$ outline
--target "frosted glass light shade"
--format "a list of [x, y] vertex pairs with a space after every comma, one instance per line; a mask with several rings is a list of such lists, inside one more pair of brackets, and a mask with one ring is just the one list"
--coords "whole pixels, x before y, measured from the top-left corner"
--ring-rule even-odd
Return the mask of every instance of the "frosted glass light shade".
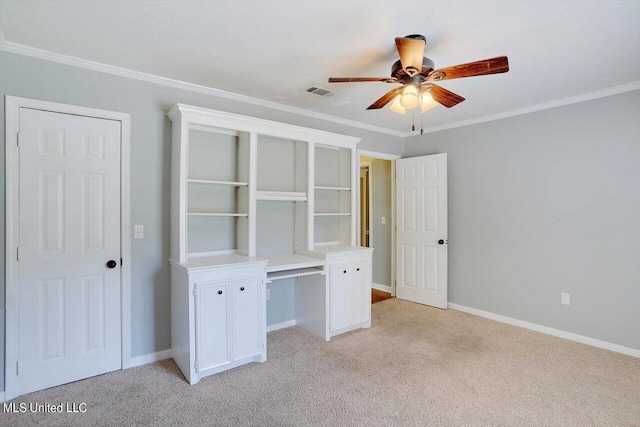
[[424, 91], [426, 92], [423, 92], [420, 98], [421, 109], [421, 113], [422, 113], [435, 107], [439, 104], [436, 102], [428, 91]]
[[420, 99], [418, 95], [418, 89], [413, 85], [407, 85], [403, 90], [402, 95], [400, 99], [400, 103], [403, 107], [407, 109], [411, 109], [416, 107], [420, 104]]
[[406, 109], [402, 106], [400, 102], [401, 98], [401, 95], [397, 95], [392, 103], [389, 108], [393, 111], [397, 113], [404, 114], [406, 114]]

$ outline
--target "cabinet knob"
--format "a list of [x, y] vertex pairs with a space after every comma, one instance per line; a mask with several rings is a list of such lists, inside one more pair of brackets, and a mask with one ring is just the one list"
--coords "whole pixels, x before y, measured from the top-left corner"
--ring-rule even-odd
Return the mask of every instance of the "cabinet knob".
[[360, 271], [360, 268], [357, 268], [357, 271]]
[[347, 272], [347, 270], [345, 270], [342, 272], [346, 274]]
[[244, 287], [240, 287], [240, 291], [244, 291], [246, 289]]
[[218, 292], [219, 295], [223, 294], [223, 292], [224, 291], [220, 290]]

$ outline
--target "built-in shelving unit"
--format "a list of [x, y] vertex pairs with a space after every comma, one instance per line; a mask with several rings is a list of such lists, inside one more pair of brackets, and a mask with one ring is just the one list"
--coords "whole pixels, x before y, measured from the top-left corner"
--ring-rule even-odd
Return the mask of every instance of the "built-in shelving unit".
[[320, 144], [315, 146], [314, 191], [314, 247], [326, 245], [355, 245], [355, 217], [352, 218], [352, 213], [355, 209], [355, 185], [354, 165], [355, 155], [352, 150], [339, 147], [325, 146]]
[[356, 180], [355, 147], [359, 139], [327, 132], [196, 107], [178, 104], [168, 113], [173, 125], [171, 196], [171, 294], [172, 356], [187, 380], [193, 385], [203, 377], [247, 363], [266, 361], [267, 289], [293, 303], [295, 324], [325, 340], [339, 333], [370, 325], [370, 289], [371, 249], [355, 247]]

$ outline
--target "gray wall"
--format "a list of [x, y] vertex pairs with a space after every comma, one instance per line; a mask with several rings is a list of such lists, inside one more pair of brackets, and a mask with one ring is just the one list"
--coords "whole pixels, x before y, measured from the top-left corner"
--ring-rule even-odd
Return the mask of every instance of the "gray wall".
[[[170, 331], [169, 270], [167, 260], [169, 256], [170, 150], [171, 124], [165, 114], [174, 104], [180, 102], [324, 130], [362, 138], [359, 148], [398, 154], [402, 149], [402, 140], [391, 136], [225, 99], [78, 68], [4, 52], [0, 53], [0, 94], [130, 113], [131, 117], [131, 223], [145, 225], [145, 240], [132, 240], [132, 356], [138, 356], [170, 348]], [[5, 237], [4, 228], [0, 232], [0, 308], [4, 311], [4, 260]], [[0, 173], [0, 221], [4, 224], [4, 174]], [[4, 365], [4, 344], [0, 344], [0, 366]], [[272, 299], [286, 293], [284, 288], [272, 294]], [[0, 162], [4, 165], [4, 144], [0, 150]], [[288, 295], [282, 295], [284, 306], [289, 306]], [[0, 120], [0, 131], [4, 136], [4, 120]], [[4, 384], [4, 371], [0, 369], [0, 383]], [[4, 118], [4, 101], [0, 107], [0, 115]], [[4, 335], [4, 314], [0, 330]], [[273, 312], [271, 318], [281, 320]], [[5, 343], [2, 335], [0, 343]]]
[[[372, 222], [371, 226], [372, 232], [371, 247], [374, 247], [373, 258], [373, 283], [386, 286], [391, 286], [391, 250], [392, 246], [391, 235], [391, 214], [392, 210], [391, 189], [391, 161], [361, 157], [361, 162], [372, 162], [371, 170], [372, 188], [371, 196], [372, 200]], [[382, 217], [386, 217], [386, 222], [384, 225], [380, 222]]]
[[[439, 153], [448, 153], [449, 213], [449, 301], [455, 303], [567, 331], [640, 350], [640, 90], [619, 95], [491, 122], [408, 138], [405, 143], [405, 157]], [[560, 305], [560, 292], [571, 293], [571, 306]]]

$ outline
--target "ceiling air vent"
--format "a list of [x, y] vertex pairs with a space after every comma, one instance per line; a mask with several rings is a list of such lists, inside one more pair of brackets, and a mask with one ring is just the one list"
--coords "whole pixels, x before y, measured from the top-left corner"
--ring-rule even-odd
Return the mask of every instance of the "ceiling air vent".
[[326, 89], [314, 86], [312, 86], [304, 90], [306, 92], [320, 96], [325, 97], [329, 97], [333, 96], [337, 93]]

